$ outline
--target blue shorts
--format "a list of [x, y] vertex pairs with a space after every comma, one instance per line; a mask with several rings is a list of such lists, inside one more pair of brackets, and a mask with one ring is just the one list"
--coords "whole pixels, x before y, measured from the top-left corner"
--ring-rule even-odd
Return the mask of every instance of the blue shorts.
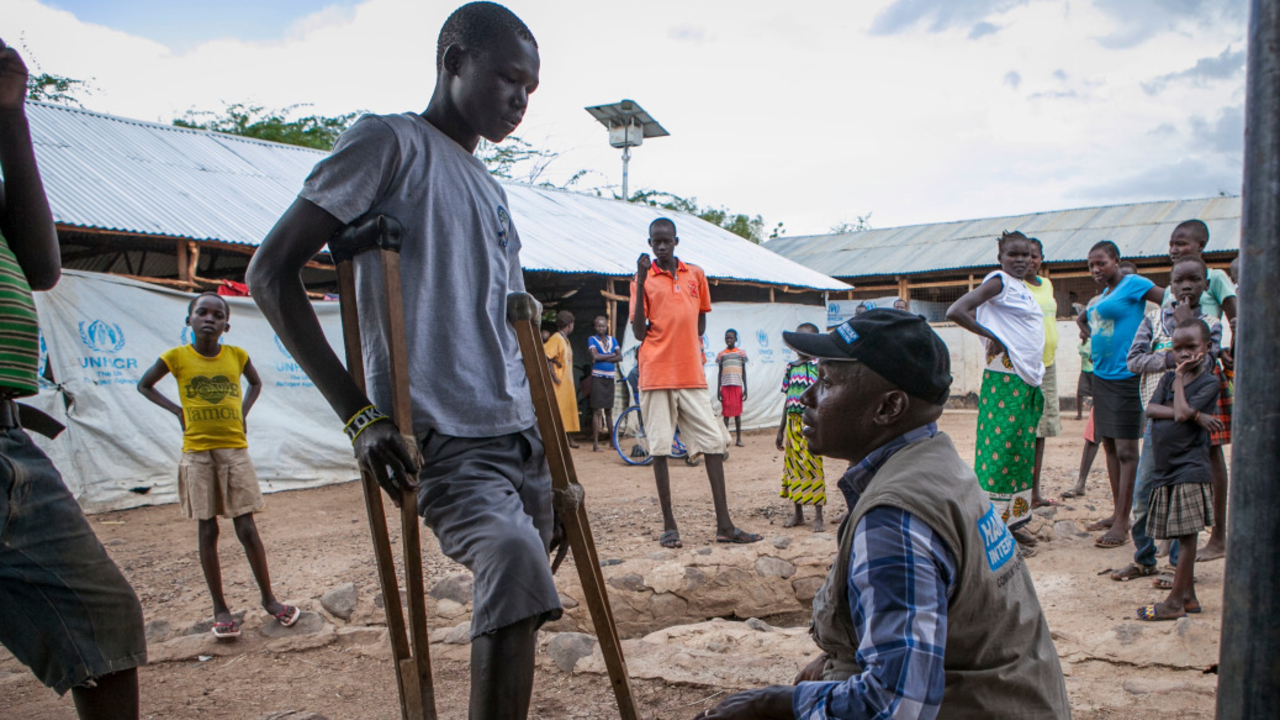
[[20, 428], [0, 430], [0, 610], [6, 615], [0, 625], [0, 642], [45, 684], [61, 694], [92, 679], [147, 664], [142, 609], [134, 591], [97, 538], [82, 511], [51, 462]]

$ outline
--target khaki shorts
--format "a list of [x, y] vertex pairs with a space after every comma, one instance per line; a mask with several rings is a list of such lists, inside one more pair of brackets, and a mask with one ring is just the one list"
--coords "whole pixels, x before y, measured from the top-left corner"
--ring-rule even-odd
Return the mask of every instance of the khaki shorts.
[[669, 456], [675, 432], [678, 426], [681, 440], [691, 456], [702, 454], [725, 454], [729, 435], [713, 411], [709, 394], [706, 388], [641, 390], [640, 403], [645, 433], [649, 441], [650, 453], [655, 456]]
[[261, 510], [264, 504], [257, 475], [246, 448], [223, 448], [198, 452], [184, 453], [180, 463], [178, 477], [179, 504], [184, 516], [199, 520], [206, 520], [219, 516], [230, 518]]

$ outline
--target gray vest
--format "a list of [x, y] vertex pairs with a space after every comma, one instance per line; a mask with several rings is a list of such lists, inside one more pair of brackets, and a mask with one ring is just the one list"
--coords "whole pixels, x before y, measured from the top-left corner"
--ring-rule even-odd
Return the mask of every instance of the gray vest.
[[910, 444], [894, 454], [874, 476], [842, 528], [838, 555], [826, 582], [814, 598], [812, 636], [829, 657], [823, 680], [844, 680], [860, 671], [854, 658], [859, 643], [848, 600], [848, 574], [854, 527], [868, 511], [877, 506], [899, 507], [927, 524], [949, 548], [956, 562], [957, 574], [950, 597], [944, 659], [946, 682], [939, 718], [1005, 718], [1059, 720], [1071, 717], [1062, 670], [1029, 573], [1001, 519], [981, 490], [972, 469], [961, 460], [947, 434], [939, 432], [935, 437]]

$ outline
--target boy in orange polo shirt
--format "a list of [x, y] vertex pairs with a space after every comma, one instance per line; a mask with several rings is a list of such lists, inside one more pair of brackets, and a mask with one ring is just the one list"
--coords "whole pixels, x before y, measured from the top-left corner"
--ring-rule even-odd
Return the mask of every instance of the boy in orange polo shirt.
[[683, 547], [672, 511], [668, 459], [677, 424], [680, 428], [681, 439], [691, 455], [704, 454], [716, 513], [716, 541], [723, 543], [750, 543], [760, 541], [761, 536], [738, 529], [729, 518], [723, 464], [727, 438], [713, 414], [704, 371], [700, 339], [705, 330], [705, 314], [711, 310], [709, 288], [701, 267], [679, 261], [673, 253], [678, 242], [674, 221], [660, 217], [649, 226], [649, 242], [656, 260], [643, 253], [639, 258], [637, 275], [631, 286], [630, 304], [633, 334], [642, 344], [638, 356], [640, 371], [640, 403], [652, 455], [656, 483], [665, 527], [659, 541], [664, 548]]

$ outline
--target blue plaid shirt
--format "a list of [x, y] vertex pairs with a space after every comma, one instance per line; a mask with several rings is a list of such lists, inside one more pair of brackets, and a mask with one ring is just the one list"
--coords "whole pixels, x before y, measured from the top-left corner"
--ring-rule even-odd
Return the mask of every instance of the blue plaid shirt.
[[[866, 513], [854, 529], [847, 593], [859, 639], [856, 660], [864, 671], [843, 682], [806, 682], [798, 684], [793, 697], [793, 713], [798, 720], [933, 720], [938, 714], [945, 684], [944, 654], [947, 632], [948, 597], [956, 578], [956, 562], [944, 543], [926, 524], [901, 509], [881, 505]], [[851, 510], [881, 466], [902, 447], [937, 434], [937, 424], [931, 423], [897, 437], [854, 466], [838, 482]]]

